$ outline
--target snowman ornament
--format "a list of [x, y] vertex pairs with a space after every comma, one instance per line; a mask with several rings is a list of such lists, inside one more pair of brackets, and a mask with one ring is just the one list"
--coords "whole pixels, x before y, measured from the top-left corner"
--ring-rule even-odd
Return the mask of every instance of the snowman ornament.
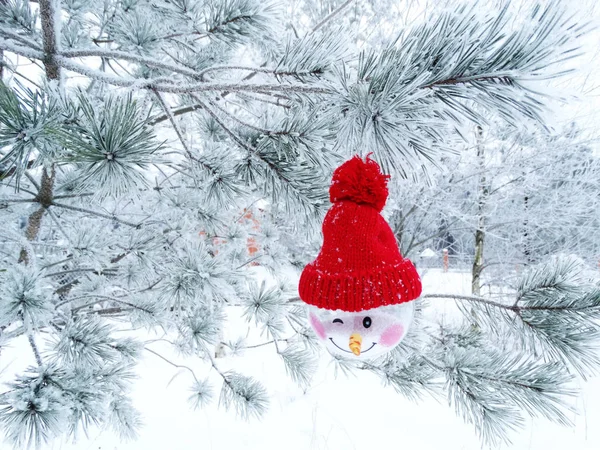
[[414, 300], [420, 296], [422, 287], [419, 275], [411, 261], [402, 257], [392, 230], [380, 213], [388, 196], [387, 182], [390, 176], [382, 174], [379, 165], [368, 156], [364, 160], [356, 156], [335, 169], [330, 189], [330, 199], [332, 204], [323, 221], [323, 245], [317, 258], [305, 267], [299, 281], [299, 296], [308, 306], [309, 322], [316, 335], [333, 355], [356, 359], [372, 359], [383, 355], [398, 345], [406, 335], [414, 315]]

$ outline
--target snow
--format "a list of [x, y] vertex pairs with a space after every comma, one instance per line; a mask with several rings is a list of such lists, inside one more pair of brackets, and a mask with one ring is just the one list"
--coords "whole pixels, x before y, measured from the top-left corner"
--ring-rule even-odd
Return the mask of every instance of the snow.
[[[379, 379], [371, 373], [340, 374], [336, 377], [330, 356], [323, 352], [311, 386], [304, 392], [286, 376], [283, 363], [270, 345], [248, 350], [231, 364], [241, 373], [254, 376], [262, 381], [271, 395], [270, 409], [263, 418], [245, 421], [218, 407], [217, 394], [210, 405], [196, 411], [191, 410], [187, 400], [193, 380], [186, 371], [179, 372], [154, 355], [147, 352], [137, 368], [140, 377], [134, 387], [133, 402], [143, 416], [145, 425], [137, 441], [121, 443], [117, 436], [108, 431], [93, 430], [88, 438], [82, 437], [77, 443], [55, 442], [43, 450], [140, 450], [235, 449], [285, 450], [330, 449], [365, 449], [478, 450], [482, 447], [472, 427], [464, 423], [445, 402], [427, 398], [414, 403], [395, 393], [391, 387], [384, 387]], [[514, 443], [504, 448], [518, 450], [597, 450], [600, 446], [600, 429], [594, 426], [600, 419], [600, 378], [582, 384], [582, 392], [576, 403], [580, 415], [574, 416], [575, 428], [564, 428], [540, 419], [528, 423], [525, 429], [512, 435]], [[470, 286], [468, 273], [432, 269], [423, 274], [424, 292], [467, 294]], [[0, 377], [5, 381], [21, 367], [32, 362], [26, 340], [22, 338], [0, 355]], [[164, 342], [148, 344], [154, 350], [194, 369], [201, 380], [210, 374], [209, 366], [197, 360], [186, 360], [171, 352]], [[429, 310], [445, 318], [454, 315], [453, 302], [440, 300], [431, 303]], [[230, 357], [216, 359], [222, 369], [227, 369]], [[10, 450], [10, 446], [0, 444], [0, 450]]]
[[426, 248], [420, 255], [421, 258], [432, 258], [437, 256], [437, 253], [433, 250], [430, 248]]

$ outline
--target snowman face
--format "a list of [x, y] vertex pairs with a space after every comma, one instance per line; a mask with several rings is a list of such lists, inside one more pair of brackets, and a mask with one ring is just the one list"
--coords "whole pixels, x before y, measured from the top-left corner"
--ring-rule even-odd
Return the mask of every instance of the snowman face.
[[406, 334], [411, 323], [414, 313], [414, 302], [408, 302], [403, 304], [383, 307], [357, 312], [332, 311], [313, 307], [309, 307], [309, 321], [316, 334], [324, 343], [329, 352], [335, 355], [356, 359], [373, 359], [388, 352], [399, 344]]

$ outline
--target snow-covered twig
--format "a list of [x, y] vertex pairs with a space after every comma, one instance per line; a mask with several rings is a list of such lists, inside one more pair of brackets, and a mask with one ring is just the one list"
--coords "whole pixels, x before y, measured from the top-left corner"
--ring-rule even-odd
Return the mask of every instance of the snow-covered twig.
[[44, 277], [60, 277], [66, 275], [77, 273], [82, 273], [89, 272], [94, 273], [100, 275], [104, 274], [108, 274], [117, 270], [109, 268], [100, 270], [93, 268], [76, 268], [78, 269], [65, 270], [63, 271], [44, 274]]
[[97, 57], [119, 59], [129, 61], [143, 65], [168, 70], [172, 72], [181, 74], [192, 78], [201, 80], [203, 73], [185, 67], [167, 63], [163, 61], [138, 55], [132, 53], [114, 50], [97, 49], [72, 50], [68, 50], [61, 52], [61, 56], [69, 58], [88, 57]]
[[177, 364], [171, 361], [165, 357], [153, 350], [147, 347], [144, 347], [145, 350], [153, 354], [172, 366], [177, 368], [181, 368], [186, 370], [190, 372], [196, 382], [200, 382], [199, 381], [194, 372], [189, 366], [181, 365], [182, 364]]
[[237, 96], [243, 99], [256, 101], [271, 104], [275, 106], [282, 107], [288, 109], [292, 108], [291, 107], [290, 105], [281, 103], [279, 102], [279, 98], [275, 101], [254, 96], [248, 94], [236, 93]]
[[137, 222], [137, 224], [132, 222], [126, 221], [117, 217], [91, 210], [79, 207], [64, 204], [60, 203], [52, 202], [52, 206], [55, 206], [61, 208], [68, 209], [79, 212], [97, 216], [126, 225], [133, 228], [139, 228], [142, 224]]
[[272, 344], [276, 344], [276, 342], [286, 342], [286, 343], [290, 340], [286, 338], [287, 339], [281, 339], [273, 340], [258, 344], [245, 346], [241, 349], [245, 350], [248, 349], [252, 349], [261, 347]]
[[66, 240], [71, 245], [73, 244], [71, 239], [55, 214], [52, 210], [51, 208], [47, 208], [46, 211], [54, 222], [61, 233]]
[[173, 128], [181, 143], [187, 155], [191, 157], [192, 153], [186, 141], [182, 131], [177, 122], [172, 114], [170, 109], [162, 96], [157, 90], [153, 89], [153, 91], [165, 113], [169, 119]]
[[312, 32], [315, 32], [331, 20], [345, 8], [353, 2], [355, 0], [347, 0], [346, 2], [341, 5], [333, 11], [320, 22], [315, 26], [313, 27]]
[[[171, 113], [172, 116], [176, 116], [196, 111], [201, 109], [201, 105], [197, 104], [186, 106], [172, 110]], [[161, 114], [163, 115], [156, 116], [148, 120], [148, 125], [154, 125], [169, 119], [169, 114]]]
[[256, 150], [249, 145], [245, 143], [220, 119], [218, 115], [207, 106], [199, 97], [192, 95], [198, 102], [203, 108], [228, 135], [241, 147], [249, 151], [250, 152], [254, 153]]
[[217, 71], [238, 70], [246, 71], [250, 71], [254, 73], [262, 73], [274, 75], [279, 76], [302, 76], [311, 75], [315, 73], [311, 71], [281, 71], [276, 69], [270, 68], [259, 67], [243, 66], [224, 65], [222, 66], [213, 66], [205, 69], [200, 72], [202, 76], [208, 73]]
[[274, 135], [289, 134], [285, 131], [269, 130], [246, 122], [240, 119], [234, 115], [211, 100], [208, 100], [209, 104], [214, 108], [220, 111], [232, 120], [241, 125], [259, 132], [265, 135]]
[[32, 49], [42, 51], [43, 49], [37, 43], [26, 38], [19, 34], [14, 32], [7, 28], [2, 28], [4, 29], [0, 29], [0, 36], [4, 36], [22, 44], [23, 44]]
[[[25, 175], [39, 192], [41, 188], [39, 184], [31, 174], [26, 171], [27, 172], [24, 172]], [[33, 194], [37, 196], [39, 194]]]
[[33, 334], [30, 330], [28, 333], [27, 331], [27, 336], [30, 346], [31, 347], [35, 357], [37, 363], [40, 368], [43, 364], [43, 363], [39, 350], [35, 342]]
[[[153, 312], [147, 309], [131, 303], [114, 297], [95, 294], [91, 294], [89, 295], [80, 297], [80, 298], [89, 297], [95, 297], [99, 299], [99, 301], [110, 301], [128, 306], [133, 309], [136, 309], [144, 312], [148, 314], [153, 314]], [[72, 313], [95, 305], [99, 302], [98, 301], [94, 302], [91, 302], [71, 309]]]
[[60, 0], [39, 0], [39, 9], [43, 40], [44, 58], [43, 60], [46, 71], [46, 75], [49, 80], [60, 80], [60, 69], [55, 60], [55, 56], [60, 49], [60, 4]]
[[492, 306], [499, 308], [508, 309], [514, 309], [514, 307], [487, 299], [483, 297], [463, 295], [453, 294], [426, 294], [419, 297], [423, 299], [432, 298], [441, 298], [457, 300], [472, 302], [480, 303]]
[[12, 40], [8, 40], [0, 37], [0, 49], [12, 53], [32, 59], [43, 60], [44, 56], [44, 53], [29, 47], [25, 47], [21, 45], [13, 43]]
[[[131, 87], [155, 89], [159, 92], [181, 94], [197, 92], [225, 91], [226, 92], [250, 92], [266, 94], [279, 93], [328, 94], [334, 93], [330, 88], [307, 86], [303, 85], [261, 84], [227, 83], [200, 83], [178, 84], [157, 83], [153, 80], [149, 79], [128, 79], [107, 74], [101, 71], [95, 70], [76, 63], [64, 57], [58, 56], [56, 58], [57, 64], [66, 69], [109, 84], [124, 87]], [[2, 48], [1, 41], [0, 48]]]
[[38, 200], [34, 198], [28, 199], [18, 199], [4, 198], [0, 198], [0, 204], [3, 203], [36, 203], [37, 201]]

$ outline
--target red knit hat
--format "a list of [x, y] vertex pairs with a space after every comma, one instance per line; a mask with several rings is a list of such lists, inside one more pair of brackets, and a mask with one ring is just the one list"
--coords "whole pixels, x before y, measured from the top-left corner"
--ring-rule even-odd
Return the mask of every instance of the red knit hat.
[[422, 292], [420, 277], [411, 261], [401, 256], [395, 237], [390, 227], [380, 214], [388, 195], [387, 182], [389, 176], [381, 173], [379, 165], [367, 155], [366, 162], [357, 155], [335, 170], [330, 189], [330, 199], [333, 204], [324, 219], [322, 228], [324, 240], [322, 248], [316, 260], [306, 266], [301, 275], [299, 285], [299, 293], [302, 300], [311, 305], [330, 310], [342, 310], [348, 312], [355, 312], [387, 305], [399, 304], [416, 299]]

